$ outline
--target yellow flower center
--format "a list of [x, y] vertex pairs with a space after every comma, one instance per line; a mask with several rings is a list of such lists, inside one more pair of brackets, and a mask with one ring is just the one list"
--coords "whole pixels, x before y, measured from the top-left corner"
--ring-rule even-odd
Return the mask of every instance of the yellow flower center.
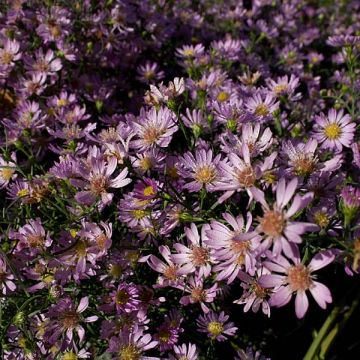
[[4, 168], [0, 170], [0, 177], [4, 179], [2, 180], [8, 181], [10, 180], [15, 171], [11, 168]]
[[8, 65], [12, 62], [13, 58], [13, 54], [8, 52], [4, 52], [2, 56], [2, 62], [4, 65]]
[[77, 360], [78, 358], [76, 354], [74, 352], [71, 351], [69, 352], [64, 353], [63, 357], [62, 355], [62, 360]]
[[339, 138], [342, 133], [341, 127], [337, 124], [335, 123], [331, 123], [324, 128], [324, 132], [327, 138], [331, 140], [334, 140]]
[[67, 105], [68, 105], [68, 100], [66, 99], [58, 99], [57, 102], [57, 106], [59, 107], [63, 107]]
[[183, 50], [183, 55], [186, 57], [193, 57], [195, 54], [194, 50], [191, 48]]
[[314, 214], [314, 220], [316, 224], [323, 228], [324, 228], [329, 224], [330, 220], [328, 216], [324, 212], [318, 211]]
[[255, 115], [260, 116], [267, 116], [269, 114], [269, 110], [267, 106], [263, 103], [261, 104], [260, 104], [256, 107], [255, 111]]
[[143, 192], [144, 196], [150, 196], [155, 195], [156, 192], [155, 191], [153, 187], [152, 186], [148, 186], [144, 188]]
[[123, 271], [122, 267], [118, 264], [112, 264], [109, 271], [110, 275], [115, 278], [119, 278], [122, 275]]
[[119, 352], [119, 360], [139, 360], [141, 355], [138, 349], [132, 344], [131, 344], [121, 348]]
[[228, 93], [224, 91], [220, 92], [217, 96], [217, 101], [222, 102], [224, 102], [229, 99], [230, 96], [229, 93]]
[[223, 325], [221, 322], [213, 321], [208, 323], [207, 329], [212, 336], [213, 334], [213, 337], [216, 337], [222, 333], [224, 329]]
[[117, 304], [122, 305], [126, 304], [129, 300], [130, 296], [128, 292], [125, 290], [118, 290], [116, 294], [116, 298], [115, 300]]
[[204, 165], [197, 168], [195, 175], [195, 179], [199, 182], [204, 184], [208, 184], [215, 180], [217, 174], [215, 168], [209, 165]]
[[279, 84], [275, 86], [273, 90], [276, 94], [280, 94], [286, 91], [287, 91], [288, 87], [288, 85], [286, 84]]

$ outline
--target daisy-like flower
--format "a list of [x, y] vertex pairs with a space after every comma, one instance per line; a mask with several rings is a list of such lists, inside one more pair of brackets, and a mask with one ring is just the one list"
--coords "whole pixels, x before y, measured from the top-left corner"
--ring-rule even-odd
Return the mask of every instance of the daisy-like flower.
[[141, 301], [139, 299], [139, 291], [137, 287], [133, 284], [122, 283], [118, 286], [117, 290], [113, 291], [110, 295], [112, 299], [112, 304], [114, 304], [117, 312], [121, 314], [122, 313], [128, 313], [139, 310], [140, 305]]
[[112, 179], [110, 177], [115, 172], [117, 165], [117, 159], [113, 156], [106, 161], [91, 156], [90, 165], [90, 169], [85, 166], [79, 166], [79, 172], [86, 181], [85, 186], [86, 190], [78, 192], [75, 196], [75, 198], [80, 204], [91, 205], [99, 198], [103, 207], [112, 202], [113, 194], [106, 191], [110, 188], [120, 188], [128, 185], [132, 180], [126, 177], [128, 173], [128, 169], [124, 168], [119, 175]]
[[208, 128], [209, 126], [208, 122], [206, 120], [203, 115], [202, 111], [200, 110], [193, 109], [191, 112], [189, 108], [187, 108], [186, 111], [186, 116], [182, 115], [181, 114], [181, 118], [183, 122], [186, 127], [191, 128], [195, 136], [198, 137], [204, 129]]
[[115, 337], [115, 336], [110, 339], [108, 352], [117, 354], [114, 359], [127, 360], [161, 360], [157, 357], [152, 357], [144, 356], [143, 353], [157, 346], [158, 342], [157, 341], [153, 341], [150, 334], [145, 334], [143, 329], [135, 325], [131, 330], [125, 329], [120, 332], [119, 336]]
[[137, 69], [138, 76], [137, 79], [144, 83], [152, 83], [161, 80], [164, 76], [164, 72], [159, 69], [159, 65], [156, 63], [147, 61], [144, 65], [140, 65]]
[[200, 315], [196, 322], [198, 327], [199, 332], [207, 333], [208, 337], [214, 340], [223, 341], [227, 340], [227, 336], [234, 336], [238, 328], [234, 326], [234, 322], [228, 322], [229, 316], [222, 311], [220, 314], [213, 312], [209, 312], [208, 314]]
[[16, 154], [15, 152], [11, 154], [11, 161], [5, 161], [5, 160], [1, 155], [0, 158], [0, 189], [7, 187], [10, 181], [16, 179], [17, 175], [15, 171], [16, 171]]
[[252, 277], [245, 273], [241, 271], [238, 275], [239, 279], [242, 281], [241, 286], [243, 289], [243, 294], [239, 299], [234, 301], [234, 303], [239, 304], [245, 304], [243, 312], [247, 312], [251, 309], [255, 314], [261, 307], [263, 313], [269, 317], [270, 317], [270, 306], [268, 301], [271, 291], [267, 289], [260, 285], [258, 280], [260, 276], [264, 273], [268, 273], [265, 268], [257, 271], [257, 276]]
[[184, 45], [183, 47], [176, 50], [176, 55], [181, 58], [185, 59], [189, 59], [202, 56], [204, 53], [205, 49], [203, 45], [202, 44], [198, 44], [194, 46], [192, 45]]
[[20, 251], [23, 249], [28, 249], [31, 255], [35, 255], [40, 252], [41, 252], [52, 244], [52, 240], [49, 235], [45, 230], [42, 225], [41, 220], [38, 218], [34, 220], [30, 218], [29, 223], [22, 227], [16, 232], [10, 233], [10, 238], [20, 240], [16, 248]]
[[266, 357], [259, 352], [261, 351], [256, 351], [251, 348], [252, 347], [247, 347], [246, 351], [242, 350], [242, 349], [237, 351], [237, 356], [233, 359], [236, 360], [271, 360], [271, 359]]
[[80, 342], [82, 342], [86, 333], [81, 323], [84, 322], [86, 323], [95, 321], [99, 318], [96, 316], [92, 316], [85, 318], [82, 315], [89, 305], [89, 301], [88, 297], [83, 297], [76, 308], [71, 298], [66, 297], [66, 298], [61, 299], [54, 305], [50, 307], [47, 313], [48, 321], [45, 328], [44, 339], [51, 344], [55, 344], [64, 333], [65, 337], [65, 340], [70, 343], [73, 339], [74, 330], [77, 334]]
[[255, 116], [258, 121], [263, 122], [267, 121], [272, 119], [272, 115], [279, 107], [279, 102], [276, 102], [276, 98], [270, 93], [264, 95], [260, 93], [255, 93], [253, 96], [246, 100], [245, 107], [249, 113]]
[[275, 83], [275, 81], [271, 79], [267, 79], [266, 83], [267, 83], [269, 89], [273, 94], [273, 95], [277, 97], [281, 96], [285, 96], [284, 95], [288, 97], [290, 101], [296, 101], [300, 99], [302, 94], [298, 93], [294, 94], [295, 90], [299, 85], [299, 78], [298, 78], [292, 74], [291, 74], [290, 78], [286, 75], [282, 77], [278, 77], [277, 81]]
[[15, 291], [16, 287], [14, 280], [15, 279], [14, 275], [10, 273], [7, 269], [7, 266], [5, 261], [0, 255], [0, 289], [3, 295], [7, 295], [10, 292]]
[[290, 220], [294, 214], [303, 209], [313, 200], [313, 193], [308, 193], [303, 196], [296, 194], [290, 207], [286, 210], [285, 208], [294, 195], [298, 184], [297, 178], [292, 179], [287, 185], [285, 179], [281, 178], [277, 185], [276, 192], [276, 202], [270, 207], [265, 200], [263, 193], [254, 188], [253, 192], [255, 197], [262, 205], [264, 213], [259, 219], [259, 224], [255, 230], [263, 235], [265, 239], [264, 245], [267, 250], [273, 243], [273, 253], [276, 257], [282, 250], [286, 256], [290, 258], [294, 255], [297, 248], [296, 244], [303, 242], [300, 236], [307, 231], [315, 231], [319, 228], [314, 224], [302, 222], [294, 222]]
[[15, 61], [18, 61], [21, 57], [20, 47], [20, 43], [15, 40], [6, 39], [5, 44], [4, 42], [3, 48], [0, 48], [0, 68], [1, 70], [11, 68], [15, 65]]
[[157, 332], [154, 337], [155, 340], [158, 341], [158, 346], [160, 351], [166, 351], [171, 349], [178, 341], [179, 335], [184, 329], [180, 327], [183, 320], [183, 318], [178, 310], [173, 309], [163, 320], [162, 324], [158, 327]]
[[189, 293], [189, 295], [186, 295], [181, 298], [180, 301], [181, 304], [186, 306], [190, 304], [199, 303], [204, 313], [208, 313], [210, 311], [205, 303], [209, 303], [213, 302], [217, 295], [218, 289], [217, 282], [209, 288], [205, 288], [204, 283], [204, 279], [197, 276], [192, 276], [187, 279], [185, 286], [181, 284], [173, 286], [185, 292]]
[[217, 221], [212, 221], [210, 230], [206, 231], [207, 238], [205, 242], [210, 248], [214, 249], [214, 256], [218, 264], [214, 267], [214, 271], [218, 272], [216, 280], [227, 280], [228, 284], [234, 281], [239, 272], [243, 269], [254, 275], [255, 269], [257, 252], [260, 244], [261, 238], [256, 232], [250, 230], [252, 218], [249, 212], [246, 225], [241, 215], [235, 218], [230, 214], [224, 212], [223, 217], [231, 228]]
[[158, 248], [160, 253], [167, 263], [165, 263], [153, 255], [143, 257], [138, 261], [142, 262], [146, 262], [153, 270], [162, 274], [158, 280], [158, 286], [165, 287], [169, 285], [176, 285], [182, 277], [187, 273], [186, 269], [182, 268], [174, 262], [173, 257], [168, 246], [162, 245]]
[[168, 108], [162, 107], [157, 111], [155, 107], [144, 113], [143, 111], [137, 120], [132, 123], [133, 127], [138, 139], [132, 142], [133, 147], [141, 150], [145, 150], [155, 146], [163, 147], [167, 147], [172, 139], [172, 135], [179, 129], [175, 122], [175, 115]]
[[204, 188], [208, 191], [214, 191], [221, 178], [220, 166], [221, 160], [221, 153], [214, 158], [212, 150], [201, 149], [195, 152], [195, 158], [192, 153], [188, 152], [180, 159], [181, 166], [179, 170], [180, 175], [185, 179], [188, 178], [193, 179], [184, 185], [184, 188], [189, 190], [191, 192], [197, 192]]
[[300, 255], [298, 251], [292, 258], [293, 265], [284, 257], [280, 255], [276, 257], [270, 257], [271, 261], [265, 261], [263, 266], [278, 274], [264, 275], [260, 277], [259, 282], [264, 288], [274, 288], [274, 293], [270, 299], [270, 305], [278, 307], [284, 306], [290, 301], [293, 294], [296, 293], [295, 304], [295, 311], [298, 318], [303, 318], [308, 309], [309, 304], [306, 292], [308, 289], [315, 300], [321, 308], [325, 309], [328, 303], [332, 302], [331, 294], [328, 288], [324, 285], [314, 280], [316, 277], [312, 273], [330, 264], [335, 258], [335, 251], [328, 250], [319, 253], [315, 255], [307, 266], [301, 263]]
[[315, 117], [314, 133], [314, 137], [320, 143], [322, 148], [334, 150], [341, 152], [343, 147], [350, 147], [352, 143], [356, 126], [356, 124], [350, 120], [351, 118], [349, 114], [344, 115], [344, 110], [341, 109], [338, 113], [335, 109], [330, 109], [327, 116], [323, 113]]
[[189, 344], [176, 345], [175, 344], [173, 348], [174, 354], [169, 354], [169, 359], [167, 360], [197, 360], [198, 358], [198, 353], [196, 345], [195, 345], [191, 343], [187, 343]]
[[36, 59], [30, 57], [26, 57], [24, 63], [25, 61], [25, 66], [27, 70], [31, 73], [39, 73], [43, 74], [47, 76], [49, 75], [53, 75], [57, 72], [62, 68], [61, 60], [55, 57], [55, 53], [50, 49], [44, 54], [42, 47], [35, 53]]
[[210, 254], [210, 250], [206, 244], [204, 243], [205, 233], [208, 228], [208, 225], [204, 225], [201, 230], [201, 238], [196, 226], [193, 222], [190, 228], [185, 227], [185, 232], [188, 242], [188, 247], [180, 243], [175, 243], [174, 246], [178, 253], [172, 256], [175, 263], [183, 265], [187, 272], [187, 274], [193, 273], [197, 270], [200, 277], [208, 277], [211, 272], [211, 262], [212, 258]]

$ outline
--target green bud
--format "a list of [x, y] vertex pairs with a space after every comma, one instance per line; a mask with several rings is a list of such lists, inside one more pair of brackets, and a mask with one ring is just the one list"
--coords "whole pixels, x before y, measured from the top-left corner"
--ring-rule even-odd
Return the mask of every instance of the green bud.
[[96, 108], [98, 112], [101, 112], [103, 107], [103, 102], [101, 100], [97, 100], [95, 103]]
[[13, 323], [18, 326], [24, 324], [25, 320], [26, 320], [26, 316], [25, 312], [21, 311], [20, 311], [18, 312], [17, 312], [13, 318]]
[[231, 119], [227, 121], [226, 126], [230, 131], [235, 132], [237, 128], [237, 121], [235, 119]]
[[168, 99], [167, 105], [169, 109], [175, 112], [176, 112], [177, 106], [176, 101], [174, 99], [170, 99], [169, 101]]
[[201, 135], [202, 131], [202, 127], [200, 125], [196, 124], [195, 123], [192, 127], [193, 135], [194, 133], [195, 138], [197, 138]]

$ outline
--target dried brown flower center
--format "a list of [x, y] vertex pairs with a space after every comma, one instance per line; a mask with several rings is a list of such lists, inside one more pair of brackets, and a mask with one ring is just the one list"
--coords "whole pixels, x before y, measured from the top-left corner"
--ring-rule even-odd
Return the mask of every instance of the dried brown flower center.
[[175, 281], [177, 277], [177, 271], [178, 267], [175, 265], [171, 265], [173, 266], [167, 266], [163, 273], [166, 279], [170, 280]]
[[108, 186], [106, 177], [102, 175], [98, 175], [98, 176], [93, 177], [90, 182], [90, 190], [93, 194], [97, 195], [101, 195], [104, 192], [106, 192], [107, 186]]
[[61, 318], [61, 322], [64, 328], [67, 329], [74, 329], [79, 323], [79, 317], [78, 313], [74, 310], [69, 310], [63, 314]]
[[38, 234], [32, 234], [27, 236], [27, 240], [31, 248], [42, 247], [44, 243], [44, 237]]
[[295, 175], [302, 176], [309, 175], [313, 173], [316, 168], [317, 161], [316, 158], [314, 158], [312, 154], [299, 154], [296, 159], [292, 161], [292, 163], [294, 170]]
[[200, 302], [205, 300], [205, 296], [206, 296], [205, 292], [202, 287], [195, 287], [191, 292], [191, 298], [196, 302]]
[[165, 132], [164, 129], [154, 127], [150, 127], [146, 129], [143, 134], [142, 137], [145, 143], [146, 143], [149, 145], [155, 144]]
[[237, 172], [237, 178], [240, 185], [241, 186], [245, 187], [245, 188], [253, 186], [256, 180], [256, 176], [252, 167], [250, 166], [248, 166], [243, 169]]
[[125, 290], [121, 290], [117, 291], [115, 299], [116, 303], [120, 305], [124, 305], [129, 301], [130, 297], [129, 293]]

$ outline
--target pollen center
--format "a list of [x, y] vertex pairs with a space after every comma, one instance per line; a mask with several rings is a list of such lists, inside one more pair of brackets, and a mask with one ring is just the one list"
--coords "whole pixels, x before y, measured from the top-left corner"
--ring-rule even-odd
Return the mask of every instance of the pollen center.
[[247, 167], [237, 173], [237, 178], [240, 186], [242, 186], [246, 188], [254, 185], [256, 178], [255, 174], [252, 167], [251, 166], [247, 166]]
[[199, 182], [204, 184], [208, 184], [215, 180], [217, 174], [215, 168], [209, 165], [204, 165], [197, 168], [195, 175], [195, 179]]
[[275, 237], [280, 236], [284, 228], [285, 222], [285, 220], [282, 213], [278, 211], [274, 210], [270, 210], [266, 212], [265, 212], [264, 216], [260, 219], [260, 225], [263, 232], [267, 235], [271, 237]]
[[209, 255], [208, 250], [202, 247], [198, 246], [194, 246], [192, 249], [192, 252], [190, 256], [192, 263], [196, 266], [200, 266], [206, 264], [207, 260], [208, 262]]
[[138, 349], [132, 344], [129, 344], [129, 345], [122, 347], [119, 352], [119, 359], [122, 360], [139, 360], [140, 358], [140, 353]]
[[0, 177], [4, 179], [2, 180], [9, 181], [14, 173], [14, 170], [10, 168], [2, 168], [4, 169], [0, 170]]
[[224, 328], [222, 323], [214, 321], [211, 322], [210, 321], [207, 327], [207, 328], [210, 334], [214, 336], [215, 337], [219, 335], [223, 332]]
[[263, 103], [261, 104], [260, 104], [256, 107], [255, 111], [255, 115], [260, 116], [267, 116], [269, 114], [269, 110], [267, 106]]
[[333, 140], [338, 139], [342, 133], [341, 128], [338, 124], [334, 123], [327, 125], [324, 129], [325, 134], [328, 139]]
[[122, 305], [126, 304], [128, 301], [130, 297], [130, 296], [127, 291], [123, 290], [118, 290], [116, 294], [116, 298], [115, 300], [117, 304]]
[[287, 280], [292, 290], [295, 291], [301, 290], [303, 291], [309, 289], [312, 283], [312, 278], [311, 280], [310, 272], [307, 267], [301, 264], [298, 265], [294, 266], [292, 266], [288, 271]]

